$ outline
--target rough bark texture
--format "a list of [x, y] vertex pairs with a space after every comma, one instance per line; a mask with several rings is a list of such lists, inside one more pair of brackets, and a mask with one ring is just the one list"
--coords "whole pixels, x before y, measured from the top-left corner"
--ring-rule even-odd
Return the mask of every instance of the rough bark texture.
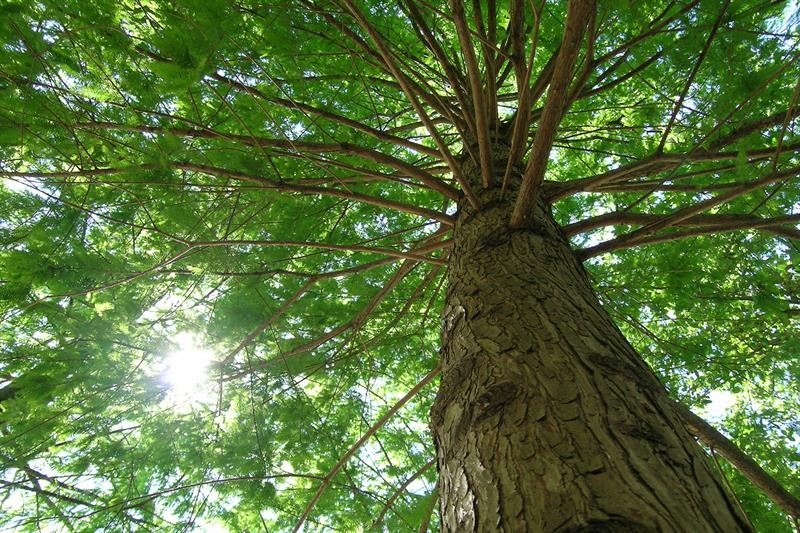
[[467, 205], [460, 206], [450, 258], [449, 286], [443, 320], [442, 382], [432, 413], [432, 427], [437, 448], [442, 531], [639, 532], [649, 531], [720, 532], [751, 531], [751, 527], [714, 473], [706, 457], [674, 412], [662, 385], [621, 334], [597, 300], [581, 264], [573, 256], [565, 236], [541, 201], [527, 229], [509, 230], [514, 195], [492, 189], [481, 192], [482, 211], [477, 213]]

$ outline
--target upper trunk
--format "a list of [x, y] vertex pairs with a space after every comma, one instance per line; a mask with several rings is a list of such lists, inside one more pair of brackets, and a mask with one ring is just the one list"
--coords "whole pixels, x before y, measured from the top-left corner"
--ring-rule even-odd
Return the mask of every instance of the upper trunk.
[[596, 298], [583, 267], [574, 256], [565, 237], [545, 206], [537, 206], [530, 226], [522, 230], [508, 229], [514, 195], [493, 190], [481, 192], [482, 211], [477, 212], [462, 204], [455, 228], [449, 267], [449, 285], [443, 319], [442, 382], [431, 418], [438, 456], [443, 531], [683, 531], [751, 531], [750, 526], [709, 466], [709, 461], [672, 410], [663, 386], [622, 335]]

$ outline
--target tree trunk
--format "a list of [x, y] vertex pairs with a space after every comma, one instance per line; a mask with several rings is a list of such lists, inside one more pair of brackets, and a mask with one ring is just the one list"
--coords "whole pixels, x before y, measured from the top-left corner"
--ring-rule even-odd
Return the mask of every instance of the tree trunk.
[[444, 311], [441, 355], [443, 374], [431, 421], [437, 449], [442, 531], [629, 532], [651, 531], [724, 532], [753, 530], [719, 480], [706, 457], [673, 411], [663, 386], [622, 335], [598, 302], [584, 270], [571, 251], [565, 236], [544, 205], [539, 205], [528, 229], [508, 229], [514, 195], [493, 190], [481, 192], [482, 210], [477, 213], [464, 203], [458, 215], [449, 265], [449, 286]]

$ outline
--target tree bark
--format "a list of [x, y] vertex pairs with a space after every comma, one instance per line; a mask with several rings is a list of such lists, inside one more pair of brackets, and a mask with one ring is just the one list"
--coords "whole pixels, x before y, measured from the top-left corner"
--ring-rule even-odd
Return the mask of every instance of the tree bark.
[[444, 310], [441, 354], [443, 374], [431, 421], [437, 450], [442, 531], [572, 532], [753, 531], [750, 525], [675, 412], [662, 384], [629, 344], [596, 299], [584, 269], [571, 250], [565, 236], [541, 201], [528, 226], [520, 230], [508, 229], [515, 195], [493, 189], [480, 191], [480, 213], [463, 201], [457, 217], [449, 267], [449, 286]]

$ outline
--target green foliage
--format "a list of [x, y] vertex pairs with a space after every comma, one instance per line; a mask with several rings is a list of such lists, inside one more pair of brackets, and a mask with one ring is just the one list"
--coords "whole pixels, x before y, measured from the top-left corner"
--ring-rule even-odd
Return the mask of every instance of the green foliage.
[[[397, 489], [435, 456], [426, 427], [435, 387], [430, 385], [400, 410], [330, 480], [326, 477], [347, 450], [438, 362], [439, 318], [446, 290], [442, 249], [427, 253], [427, 263], [398, 258], [431, 237], [440, 225], [421, 214], [379, 205], [386, 202], [452, 214], [455, 204], [401, 168], [413, 166], [458, 187], [397, 83], [357, 41], [369, 38], [335, 3], [201, 0], [43, 0], [0, 2], [0, 296], [0, 387], [13, 386], [14, 394], [0, 401], [0, 526], [17, 531], [291, 531], [321, 483], [328, 485], [305, 523], [306, 531], [358, 531], [373, 528], [385, 531], [415, 531], [430, 516], [437, 469], [429, 468], [384, 510]], [[730, 390], [737, 401], [716, 423], [797, 496], [800, 459], [800, 364], [797, 218], [772, 231], [721, 231], [617, 251], [586, 261], [599, 295], [616, 322], [677, 398], [698, 409], [708, 404], [710, 391]], [[728, 183], [753, 181], [771, 172], [774, 147], [783, 142], [774, 169], [798, 167], [798, 119], [770, 124], [724, 143], [741, 126], [787, 110], [797, 78], [798, 26], [778, 2], [732, 1], [664, 144], [664, 153], [681, 161], [673, 168], [652, 167], [624, 183], [641, 187], [566, 195], [552, 206], [563, 225], [615, 211], [664, 216], [709, 198]], [[705, 0], [687, 11], [669, 3], [666, 27], [594, 66], [585, 88], [603, 89], [575, 99], [560, 126], [546, 175], [548, 185], [591, 177], [651, 157], [724, 2]], [[434, 97], [423, 105], [436, 120], [445, 118], [435, 104], [459, 113], [451, 85], [398, 3], [357, 1], [423, 90]], [[667, 2], [600, 2], [595, 59], [638, 37]], [[717, 206], [704, 214], [778, 217], [797, 213], [800, 187], [796, 174]], [[194, 385], [191, 399], [175, 397], [164, 370], [186, 332], [213, 355], [207, 382]], [[723, 461], [721, 467], [755, 525], [762, 531], [791, 531], [785, 515]], [[561, 43], [566, 2], [547, 2], [533, 70], [534, 78]], [[460, 45], [447, 14], [427, 9], [424, 16], [452, 59]], [[573, 235], [575, 248], [588, 248], [642, 226], [623, 223]], [[499, 91], [501, 120], [517, 112], [515, 73], [510, 68]], [[459, 129], [443, 120], [439, 131], [457, 155], [465, 145]], [[497, 2], [498, 47], [510, 18], [508, 2]]]

